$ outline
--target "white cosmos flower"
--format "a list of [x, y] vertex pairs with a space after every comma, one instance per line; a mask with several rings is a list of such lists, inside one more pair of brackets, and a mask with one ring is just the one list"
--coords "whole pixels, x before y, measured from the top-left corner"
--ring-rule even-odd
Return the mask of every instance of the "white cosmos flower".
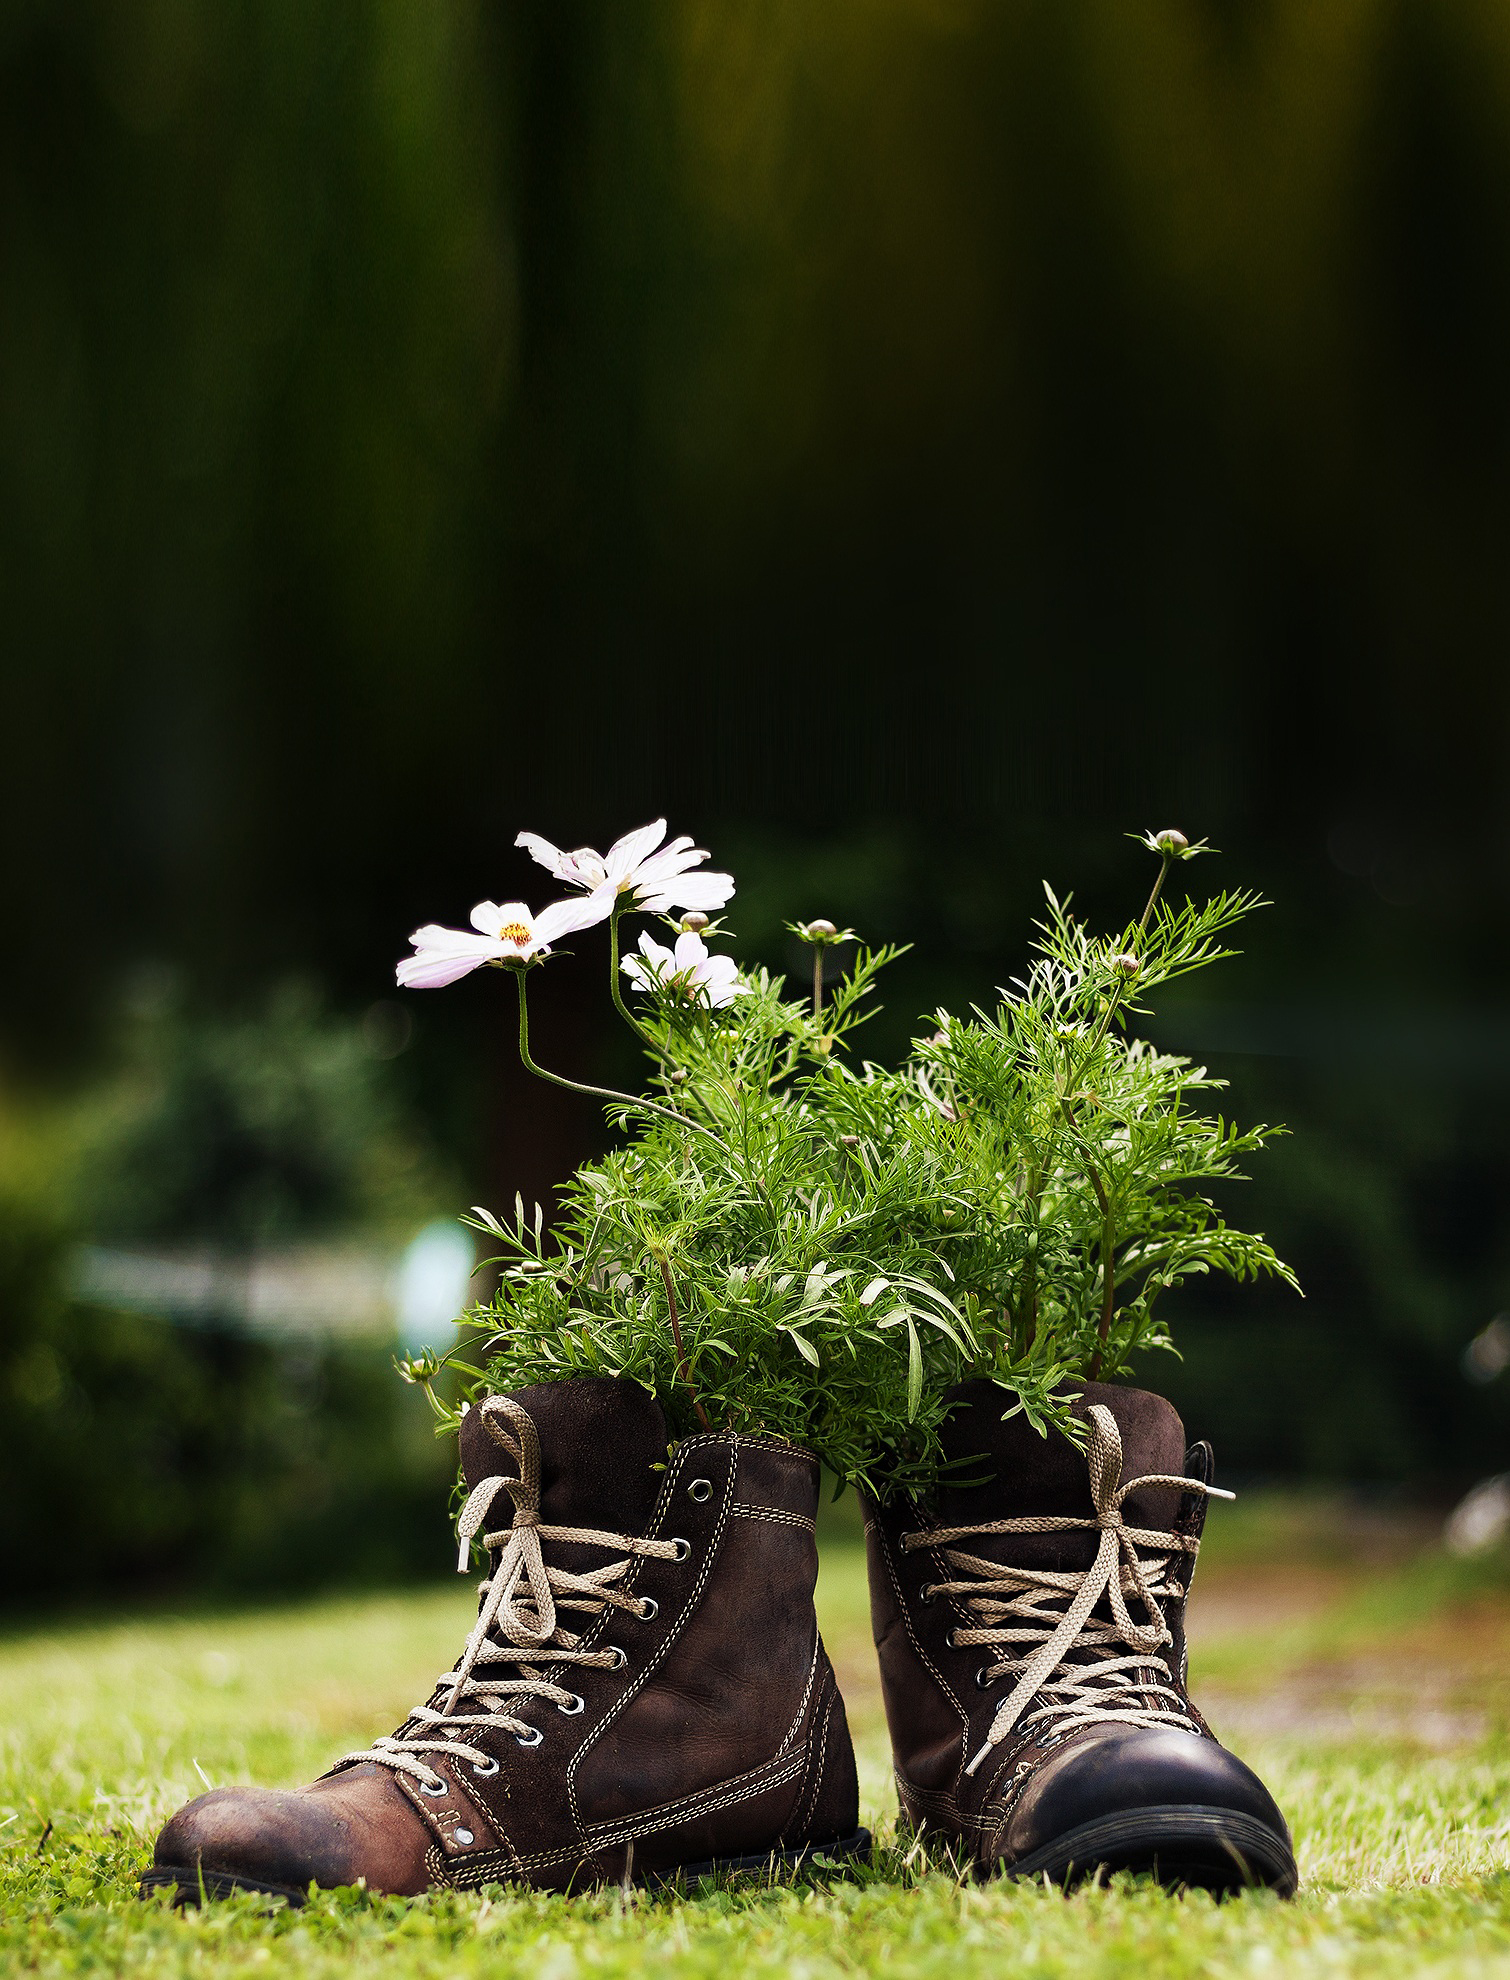
[[621, 966], [636, 988], [643, 991], [658, 987], [676, 990], [693, 999], [701, 998], [714, 1008], [723, 1008], [748, 991], [750, 986], [739, 979], [733, 958], [723, 954], [711, 955], [699, 934], [684, 931], [677, 939], [673, 950], [662, 945], [645, 932], [639, 939], [640, 956], [627, 956]]
[[616, 898], [630, 893], [629, 907], [649, 913], [669, 913], [675, 910], [713, 913], [724, 907], [735, 891], [734, 877], [725, 873], [688, 871], [707, 860], [708, 851], [695, 848], [690, 837], [680, 837], [663, 845], [667, 822], [661, 818], [618, 839], [605, 856], [588, 847], [566, 853], [538, 835], [521, 831], [515, 841], [564, 883], [592, 891], [611, 881]]
[[475, 935], [429, 923], [409, 937], [416, 953], [398, 963], [395, 974], [399, 985], [414, 988], [443, 987], [483, 964], [494, 962], [527, 963], [565, 935], [606, 919], [613, 910], [615, 895], [606, 885], [587, 895], [556, 902], [536, 915], [521, 901], [501, 905], [487, 900], [477, 905], [470, 916]]

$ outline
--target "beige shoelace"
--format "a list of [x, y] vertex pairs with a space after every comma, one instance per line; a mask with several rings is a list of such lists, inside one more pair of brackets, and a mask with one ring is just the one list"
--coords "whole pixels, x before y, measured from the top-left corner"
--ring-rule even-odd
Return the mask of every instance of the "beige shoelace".
[[[466, 1738], [470, 1728], [506, 1731], [525, 1747], [541, 1744], [543, 1732], [516, 1715], [525, 1699], [542, 1698], [569, 1716], [582, 1711], [584, 1700], [550, 1674], [563, 1667], [622, 1668], [625, 1653], [613, 1645], [584, 1651], [580, 1634], [564, 1626], [562, 1611], [596, 1618], [610, 1605], [646, 1622], [657, 1612], [654, 1603], [618, 1586], [635, 1557], [674, 1560], [686, 1557], [685, 1540], [653, 1540], [581, 1527], [545, 1525], [540, 1521], [540, 1456], [537, 1430], [528, 1412], [510, 1398], [494, 1396], [477, 1405], [488, 1429], [518, 1466], [518, 1476], [482, 1478], [469, 1494], [458, 1519], [458, 1572], [466, 1572], [472, 1544], [501, 1494], [509, 1494], [514, 1508], [510, 1526], [481, 1534], [489, 1554], [500, 1549], [479, 1589], [484, 1600], [457, 1667], [436, 1681], [446, 1694], [439, 1708], [424, 1704], [411, 1712], [408, 1732], [383, 1738], [337, 1763], [375, 1762], [414, 1777], [424, 1792], [444, 1792], [446, 1783], [424, 1756], [433, 1753], [467, 1762], [480, 1778], [497, 1773], [498, 1761]], [[542, 1543], [563, 1542], [602, 1548], [617, 1556], [602, 1567], [575, 1574], [546, 1562]]]
[[[1055, 1720], [1058, 1733], [1107, 1722], [1167, 1727], [1173, 1715], [1161, 1704], [1138, 1703], [1140, 1699], [1168, 1700], [1182, 1717], [1186, 1700], [1166, 1682], [1170, 1674], [1157, 1653], [1173, 1642], [1160, 1602], [1184, 1593], [1171, 1576], [1176, 1556], [1198, 1552], [1199, 1541], [1185, 1535], [1126, 1526], [1119, 1509], [1126, 1496], [1142, 1487], [1163, 1485], [1231, 1500], [1236, 1495], [1182, 1476], [1154, 1474], [1121, 1483], [1122, 1449], [1116, 1418], [1102, 1405], [1090, 1406], [1087, 1454], [1095, 1519], [1044, 1516], [921, 1531], [902, 1536], [904, 1549], [938, 1548], [959, 1578], [925, 1586], [923, 1596], [960, 1596], [979, 1623], [953, 1631], [955, 1646], [1021, 1646], [1024, 1654], [1002, 1654], [977, 1675], [981, 1685], [1010, 1674], [1019, 1680], [998, 1710], [984, 1743], [964, 1770], [971, 1776], [1014, 1727]], [[1100, 1531], [1096, 1560], [1083, 1574], [1004, 1565], [957, 1549], [955, 1542], [985, 1535], [1047, 1533], [1086, 1529]], [[1114, 1653], [1069, 1664], [1068, 1653], [1104, 1647]], [[1105, 1595], [1110, 1600], [1111, 1622], [1092, 1622], [1092, 1612]], [[1136, 1623], [1126, 1604], [1130, 1595], [1140, 1602], [1148, 1622]]]

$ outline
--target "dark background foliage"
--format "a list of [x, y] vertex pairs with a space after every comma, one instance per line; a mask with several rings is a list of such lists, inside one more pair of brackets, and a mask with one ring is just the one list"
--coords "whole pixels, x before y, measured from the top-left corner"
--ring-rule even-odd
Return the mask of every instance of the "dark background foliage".
[[[742, 876], [735, 923], [747, 952], [782, 961], [781, 914], [819, 912], [914, 946], [875, 1049], [897, 1042], [915, 1009], [983, 998], [1020, 965], [1042, 875], [1119, 919], [1147, 880], [1124, 831], [1173, 823], [1224, 848], [1195, 878], [1260, 885], [1275, 900], [1244, 957], [1156, 1026], [1232, 1078], [1237, 1108], [1293, 1123], [1242, 1206], [1298, 1268], [1310, 1294], [1186, 1294], [1183, 1368], [1157, 1371], [1238, 1470], [1454, 1484], [1506, 1460], [1510, 1377], [1475, 1391], [1458, 1370], [1463, 1345], [1510, 1296], [1506, 1190], [1510, 405], [1510, 16], [1491, 0], [1115, 0], [549, 3], [13, 0], [0, 18], [0, 551], [7, 928], [0, 1025], [8, 1090], [35, 1095], [100, 1075], [141, 969], [171, 963], [200, 1009], [242, 1012], [294, 970], [353, 1012], [385, 997], [404, 932], [534, 882], [510, 842], [520, 825], [595, 844], [663, 809]], [[393, 1087], [481, 1193], [538, 1195], [602, 1134], [594, 1115], [522, 1086], [493, 982], [474, 980], [416, 1009]], [[615, 1052], [585, 959], [555, 967], [536, 1042], [548, 1064], [612, 1070]]]

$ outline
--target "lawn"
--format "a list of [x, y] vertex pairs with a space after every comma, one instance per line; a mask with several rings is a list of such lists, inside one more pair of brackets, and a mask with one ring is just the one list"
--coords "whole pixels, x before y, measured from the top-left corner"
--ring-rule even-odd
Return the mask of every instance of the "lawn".
[[826, 1543], [819, 1603], [857, 1735], [865, 1809], [883, 1844], [874, 1869], [859, 1881], [797, 1887], [709, 1889], [689, 1898], [611, 1894], [566, 1900], [509, 1894], [403, 1902], [341, 1892], [268, 1916], [250, 1898], [182, 1914], [136, 1899], [135, 1878], [160, 1819], [208, 1781], [298, 1782], [397, 1721], [453, 1656], [471, 1607], [467, 1584], [234, 1613], [99, 1620], [14, 1633], [0, 1643], [0, 1955], [8, 1972], [215, 1975], [268, 1970], [293, 1975], [519, 1974], [533, 1980], [620, 1974], [947, 1975], [1510, 1974], [1510, 1578], [1502, 1561], [1474, 1569], [1446, 1562], [1421, 1536], [1312, 1501], [1273, 1501], [1221, 1515], [1196, 1585], [1193, 1684], [1218, 1729], [1264, 1774], [1293, 1822], [1304, 1884], [1299, 1899], [1177, 1897], [1126, 1881], [1074, 1894], [967, 1880], [895, 1845], [887, 1750], [865, 1618], [863, 1558], [842, 1526]]

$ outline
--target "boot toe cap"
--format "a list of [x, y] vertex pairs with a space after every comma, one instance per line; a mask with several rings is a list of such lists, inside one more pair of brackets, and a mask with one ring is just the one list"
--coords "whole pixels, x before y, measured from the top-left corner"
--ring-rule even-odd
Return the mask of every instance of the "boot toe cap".
[[1187, 1858], [1180, 1880], [1211, 1885], [1262, 1882], [1283, 1890], [1294, 1889], [1295, 1875], [1289, 1830], [1273, 1798], [1252, 1770], [1212, 1738], [1177, 1729], [1125, 1727], [1076, 1739], [1046, 1759], [997, 1834], [994, 1854], [1009, 1867], [1037, 1872], [1080, 1848], [1079, 1870], [1101, 1863], [1136, 1869]]
[[301, 1897], [312, 1884], [334, 1887], [364, 1882], [372, 1889], [411, 1895], [427, 1886], [424, 1858], [426, 1837], [416, 1815], [385, 1770], [362, 1766], [302, 1790], [281, 1791], [247, 1787], [218, 1788], [190, 1802], [166, 1824], [156, 1841], [150, 1883], [177, 1881], [182, 1896], [219, 1895], [236, 1886]]

